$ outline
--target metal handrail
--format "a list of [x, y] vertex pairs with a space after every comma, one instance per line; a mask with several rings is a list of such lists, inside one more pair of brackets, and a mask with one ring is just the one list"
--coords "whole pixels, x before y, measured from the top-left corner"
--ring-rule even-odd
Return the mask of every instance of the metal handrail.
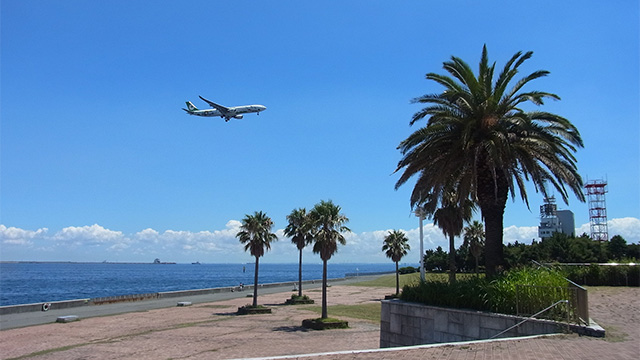
[[549, 310], [557, 305], [561, 303], [566, 303], [568, 307], [569, 300], [560, 300], [545, 309], [544, 309], [535, 314], [534, 314], [518, 323], [489, 338], [489, 339], [493, 339], [511, 330], [512, 329], [517, 327], [528, 321], [533, 319], [538, 315], [543, 313]]
[[[572, 286], [577, 289], [576, 298], [577, 304], [575, 304], [575, 308], [577, 312], [579, 320], [588, 325], [590, 320], [589, 316], [588, 303], [588, 293], [587, 289], [571, 280], [565, 277], [564, 279]], [[551, 270], [551, 267], [545, 264], [542, 264], [534, 260], [530, 260], [535, 264], [541, 267], [544, 267]]]

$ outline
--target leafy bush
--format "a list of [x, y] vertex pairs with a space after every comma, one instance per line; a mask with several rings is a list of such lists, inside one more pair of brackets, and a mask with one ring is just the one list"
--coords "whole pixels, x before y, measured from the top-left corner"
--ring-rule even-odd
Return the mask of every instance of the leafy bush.
[[588, 266], [565, 266], [559, 265], [562, 270], [567, 274], [567, 278], [576, 283], [581, 285], [592, 286], [640, 286], [640, 266], [634, 265], [602, 266], [596, 264], [592, 264]]
[[536, 269], [528, 267], [524, 267], [510, 271], [500, 278], [493, 280], [487, 290], [487, 295], [491, 311], [509, 314], [514, 314], [531, 315], [560, 300], [567, 300], [570, 295], [566, 289], [568, 284], [562, 273], [556, 270], [540, 269]]
[[[427, 305], [489, 311], [511, 314], [525, 314], [530, 315], [560, 300], [566, 299], [569, 295], [566, 290], [567, 282], [559, 271], [527, 267], [510, 271], [504, 275], [491, 281], [484, 278], [470, 277], [463, 279], [452, 284], [442, 281], [428, 281], [415, 285], [405, 286], [401, 294], [401, 300], [423, 303]], [[549, 314], [553, 318], [566, 319], [566, 308], [560, 307]]]
[[399, 274], [408, 274], [412, 273], [419, 272], [419, 268], [408, 266], [406, 267], [402, 267], [398, 269]]
[[292, 300], [310, 300], [310, 298], [306, 295], [299, 296], [296, 294], [292, 294], [290, 298]]
[[488, 310], [486, 295], [489, 283], [486, 279], [473, 277], [450, 284], [448, 282], [436, 280], [428, 280], [415, 285], [404, 286], [400, 298], [403, 300], [423, 303], [428, 305], [459, 308], [463, 308], [479, 310]]

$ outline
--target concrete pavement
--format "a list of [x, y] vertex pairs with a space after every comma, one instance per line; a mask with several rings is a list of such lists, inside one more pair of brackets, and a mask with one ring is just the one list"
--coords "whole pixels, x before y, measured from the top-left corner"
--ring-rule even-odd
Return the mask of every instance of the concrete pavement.
[[[260, 294], [259, 303], [272, 307], [274, 314], [243, 316], [234, 315], [236, 308], [250, 301], [240, 298], [195, 304], [188, 307], [172, 307], [101, 317], [84, 318], [80, 321], [64, 324], [47, 324], [0, 331], [0, 357], [4, 359], [22, 358], [39, 359], [212, 359], [291, 358], [316, 360], [423, 359], [564, 359], [623, 360], [640, 358], [640, 288], [589, 288], [591, 317], [607, 330], [607, 337], [603, 339], [565, 335], [494, 341], [485, 341], [387, 349], [377, 349], [379, 342], [379, 323], [348, 318], [350, 329], [312, 332], [301, 327], [301, 320], [319, 316], [307, 306], [286, 306], [281, 304], [292, 292], [286, 288], [284, 293]], [[392, 289], [334, 285], [329, 290], [329, 305], [360, 305], [375, 304]], [[318, 302], [321, 294], [320, 290], [307, 288], [304, 292]]]

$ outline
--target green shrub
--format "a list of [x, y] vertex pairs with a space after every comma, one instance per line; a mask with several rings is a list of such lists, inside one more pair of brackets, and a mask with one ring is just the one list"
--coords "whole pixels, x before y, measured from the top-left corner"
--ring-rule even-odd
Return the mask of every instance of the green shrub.
[[592, 286], [640, 286], [640, 265], [621, 265], [615, 266], [592, 264], [588, 266], [565, 266], [559, 265], [562, 270], [566, 273], [567, 278], [576, 283], [581, 285]]
[[[432, 280], [415, 285], [405, 286], [401, 295], [401, 300], [423, 303], [428, 305], [498, 312], [502, 313], [531, 315], [560, 300], [567, 299], [570, 295], [567, 289], [567, 282], [559, 271], [527, 267], [513, 270], [491, 281], [484, 278], [470, 277], [462, 279], [452, 284], [442, 281]], [[566, 319], [566, 308], [562, 306], [550, 312], [547, 317]]]
[[437, 280], [428, 280], [415, 285], [410, 285], [404, 286], [400, 298], [406, 301], [418, 302], [430, 305], [437, 306], [472, 309], [479, 310], [488, 310], [486, 299], [486, 289], [489, 283], [486, 279], [473, 277], [450, 284], [448, 282]]
[[[491, 311], [508, 314], [531, 315], [543, 309], [560, 300], [567, 300], [572, 296], [567, 289], [568, 284], [562, 273], [556, 270], [540, 269], [527, 267], [511, 270], [502, 277], [491, 282], [487, 294]], [[566, 319], [566, 307], [557, 307], [545, 315], [545, 317]]]
[[300, 296], [296, 294], [292, 294], [290, 298], [292, 300], [310, 300], [310, 298], [306, 295], [304, 295]]
[[419, 272], [419, 268], [408, 266], [406, 267], [402, 267], [398, 269], [399, 274], [407, 274]]

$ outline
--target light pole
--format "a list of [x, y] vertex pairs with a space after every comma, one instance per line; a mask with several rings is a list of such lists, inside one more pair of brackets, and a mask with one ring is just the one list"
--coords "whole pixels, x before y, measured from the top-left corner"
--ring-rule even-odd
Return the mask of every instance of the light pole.
[[415, 212], [416, 216], [420, 217], [419, 218], [420, 240], [420, 278], [423, 283], [426, 279], [425, 278], [424, 259], [423, 238], [423, 223], [425, 216], [424, 210], [422, 208], [418, 208]]

